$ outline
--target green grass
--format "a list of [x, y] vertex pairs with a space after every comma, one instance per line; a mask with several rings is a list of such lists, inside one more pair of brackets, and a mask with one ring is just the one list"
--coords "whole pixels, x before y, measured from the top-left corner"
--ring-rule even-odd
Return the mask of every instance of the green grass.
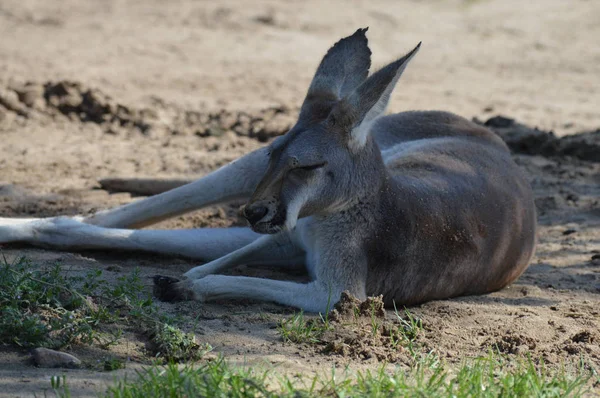
[[[593, 384], [600, 385], [600, 379], [597, 373], [581, 364], [575, 372], [557, 371], [548, 371], [542, 361], [508, 358], [497, 352], [492, 352], [486, 357], [467, 360], [461, 365], [445, 365], [433, 353], [424, 353], [417, 340], [423, 328], [423, 322], [405, 308], [401, 314], [395, 307], [395, 321], [379, 319], [373, 310], [367, 321], [371, 334], [390, 333], [391, 348], [406, 347], [410, 354], [410, 370], [404, 371], [386, 372], [383, 366], [375, 371], [359, 372], [353, 375], [318, 377], [306, 380], [292, 379], [282, 376], [274, 383], [272, 378], [252, 379], [252, 375], [246, 375], [253, 385], [261, 385], [260, 394], [231, 393], [227, 388], [210, 392], [204, 396], [254, 397], [259, 396], [319, 397], [323, 396], [340, 397], [403, 397], [407, 396], [436, 397], [572, 397], [582, 396]], [[332, 328], [353, 326], [333, 324], [321, 317], [307, 317], [301, 311], [279, 322], [278, 331], [284, 342], [321, 344], [324, 333]], [[131, 384], [121, 383], [108, 396], [133, 397], [144, 395], [127, 395], [129, 386], [137, 392], [137, 381]], [[194, 380], [194, 372], [211, 372], [210, 365], [200, 369], [183, 368], [182, 372]], [[220, 362], [221, 372], [237, 372]], [[176, 396], [184, 391], [169, 391]], [[355, 310], [355, 320], [361, 318]], [[171, 377], [168, 369], [164, 377]]]
[[[371, 330], [376, 334], [386, 330], [394, 333], [397, 344], [410, 347], [411, 359], [409, 370], [398, 368], [392, 372], [382, 365], [371, 371], [352, 373], [347, 371], [317, 376], [290, 377], [262, 370], [232, 367], [223, 358], [202, 364], [178, 366], [175, 362], [198, 360], [209, 347], [197, 343], [194, 336], [176, 327], [177, 321], [158, 313], [137, 271], [120, 276], [115, 283], [107, 283], [101, 270], [92, 270], [82, 276], [58, 264], [39, 266], [26, 259], [19, 259], [11, 263], [5, 260], [0, 265], [0, 344], [10, 344], [26, 348], [42, 346], [58, 349], [82, 343], [106, 349], [119, 342], [125, 331], [144, 333], [149, 337], [153, 347], [151, 354], [160, 360], [132, 377], [117, 380], [105, 393], [106, 397], [328, 397], [397, 397], [411, 396], [434, 397], [578, 397], [600, 381], [597, 373], [582, 366], [571, 372], [546, 370], [543, 364], [530, 360], [509, 360], [499, 354], [491, 354], [484, 358], [470, 359], [459, 365], [447, 365], [435, 355], [422, 353], [417, 341], [423, 323], [406, 310], [392, 322], [371, 317]], [[284, 341], [308, 343], [319, 342], [325, 332], [336, 326], [325, 317], [308, 318], [301, 312], [279, 323], [278, 329]], [[57, 397], [71, 397], [66, 376], [51, 377], [51, 389]], [[100, 370], [115, 370], [125, 367], [123, 359], [113, 356], [107, 355], [100, 363]]]
[[404, 317], [401, 316], [398, 311], [394, 303], [394, 312], [396, 317], [400, 324], [400, 328], [399, 329], [401, 334], [404, 339], [411, 342], [415, 341], [423, 328], [422, 320], [413, 315], [408, 309], [404, 308]]
[[294, 314], [289, 318], [281, 320], [278, 324], [277, 329], [284, 342], [299, 343], [319, 343], [321, 337], [330, 327], [330, 325], [326, 318], [321, 317], [317, 318], [307, 318], [302, 311]]
[[399, 313], [394, 303], [394, 312], [398, 325], [396, 328], [389, 328], [390, 339], [393, 349], [402, 346], [407, 348], [413, 357], [416, 355], [417, 346], [416, 341], [423, 328], [422, 320], [413, 315], [408, 309], [404, 308], [404, 318]]
[[105, 319], [103, 311], [94, 311], [85, 295], [73, 292], [71, 281], [64, 276], [59, 266], [55, 266], [36, 270], [28, 260], [21, 259], [12, 263], [4, 261], [0, 269], [0, 344], [13, 344], [24, 347], [37, 347], [60, 348], [76, 342], [91, 344], [97, 335], [92, 327]]
[[[285, 319], [278, 322], [277, 329], [279, 334], [284, 342], [295, 343], [320, 343], [324, 333], [333, 328], [327, 316], [320, 315], [319, 317], [306, 317], [304, 313], [300, 311]], [[369, 319], [371, 332], [373, 336], [381, 333], [385, 330], [389, 335], [392, 346], [394, 348], [402, 346], [408, 347], [412, 353], [415, 349], [414, 344], [423, 327], [422, 321], [413, 315], [408, 309], [404, 308], [404, 318], [395, 307], [396, 327], [392, 323], [377, 317], [373, 308]], [[358, 308], [355, 308], [354, 317], [357, 321], [360, 317]]]
[[[80, 276], [58, 264], [39, 266], [24, 258], [9, 262], [4, 257], [0, 265], [0, 344], [13, 344], [24, 348], [41, 347], [60, 349], [78, 344], [91, 345], [104, 349], [119, 343], [123, 336], [124, 329], [148, 336], [151, 342], [149, 355], [169, 361], [197, 360], [210, 348], [198, 343], [193, 334], [184, 332], [174, 325], [175, 320], [167, 317], [158, 311], [142, 281], [137, 270], [119, 277], [115, 283], [109, 283], [104, 279], [102, 269], [89, 270], [85, 275]], [[112, 370], [120, 367], [112, 360], [104, 369]]]
[[171, 325], [164, 323], [155, 324], [155, 329], [152, 335], [153, 350], [156, 356], [164, 358], [170, 361], [180, 362], [182, 361], [200, 359], [206, 352], [210, 350], [209, 346], [199, 344], [196, 340], [194, 334], [184, 332], [180, 329]]
[[[154, 366], [140, 372], [132, 379], [122, 379], [107, 390], [104, 396], [117, 398], [150, 397], [365, 397], [452, 397], [460, 398], [491, 397], [578, 397], [588, 391], [591, 374], [581, 368], [571, 375], [563, 371], [552, 374], [534, 364], [531, 360], [517, 363], [505, 361], [490, 354], [486, 357], [469, 360], [452, 373], [442, 362], [428, 354], [409, 371], [396, 370], [387, 372], [384, 365], [372, 371], [338, 374], [334, 372], [325, 377], [292, 378], [284, 376], [277, 376], [272, 372], [230, 367], [222, 358], [198, 367], [170, 364], [164, 367]], [[70, 397], [67, 380], [56, 378], [51, 383], [57, 396]]]
[[125, 362], [123, 359], [114, 357], [108, 357], [110, 358], [105, 358], [102, 362], [102, 366], [103, 370], [108, 371], [112, 371], [120, 369], [124, 369], [126, 366]]

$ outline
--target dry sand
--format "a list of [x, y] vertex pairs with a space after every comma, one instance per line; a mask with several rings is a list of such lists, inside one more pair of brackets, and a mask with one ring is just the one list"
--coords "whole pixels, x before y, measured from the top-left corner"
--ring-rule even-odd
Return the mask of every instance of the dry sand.
[[[322, 1], [285, 2], [256, 0], [215, 2], [140, 0], [2, 0], [0, 10], [0, 216], [40, 216], [83, 213], [132, 201], [130, 194], [113, 194], [97, 189], [99, 178], [119, 176], [195, 178], [257, 147], [290, 125], [320, 58], [335, 40], [367, 25], [375, 65], [381, 65], [423, 41], [423, 48], [406, 72], [393, 97], [390, 110], [441, 109], [484, 120], [499, 113], [562, 136], [600, 128], [600, 76], [600, 3], [590, 0], [500, 1]], [[600, 163], [565, 157], [547, 157], [518, 154], [514, 156], [530, 175], [540, 212], [540, 246], [530, 269], [512, 286], [494, 294], [429, 303], [410, 309], [423, 319], [426, 329], [420, 343], [452, 362], [484, 353], [495, 343], [511, 355], [531, 354], [555, 365], [583, 357], [600, 368], [600, 261], [591, 259], [600, 249]], [[305, 372], [349, 363], [356, 368], [375, 367], [378, 361], [302, 353], [298, 347], [283, 344], [272, 325], [291, 310], [272, 304], [227, 302], [207, 305], [195, 303], [161, 304], [163, 310], [201, 318], [199, 337], [234, 362], [266, 362], [277, 368]], [[26, 255], [42, 263], [56, 260], [78, 269], [119, 265], [124, 274], [138, 265], [146, 276], [160, 272], [176, 276], [193, 265], [189, 261], [138, 254], [69, 253], [7, 245], [2, 249], [8, 257]], [[0, 347], [0, 396], [29, 396], [49, 387], [49, 376], [60, 372], [32, 368], [26, 361], [26, 353]], [[234, 205], [200, 211], [162, 223], [159, 227], [180, 228], [230, 225], [237, 222]], [[114, 375], [87, 371], [68, 371], [76, 396], [93, 395]], [[108, 108], [68, 108], [69, 103], [87, 96], [89, 104]], [[120, 350], [140, 351], [134, 339]], [[270, 270], [244, 271], [267, 275]], [[82, 351], [83, 359], [94, 356]]]

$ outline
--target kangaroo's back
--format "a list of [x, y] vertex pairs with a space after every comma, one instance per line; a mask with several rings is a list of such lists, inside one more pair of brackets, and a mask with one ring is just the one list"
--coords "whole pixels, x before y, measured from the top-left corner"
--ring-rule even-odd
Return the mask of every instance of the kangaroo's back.
[[474, 123], [462, 117], [449, 112], [439, 111], [409, 111], [389, 115], [378, 119], [374, 124], [372, 133], [375, 140], [382, 151], [393, 147], [403, 142], [445, 137], [470, 137], [482, 139], [508, 152], [509, 150], [505, 143], [494, 133], [485, 127]]
[[[387, 223], [383, 215], [381, 221], [391, 237], [399, 237], [403, 242], [383, 242], [373, 238], [371, 251], [376, 259], [372, 263], [368, 290], [389, 292], [385, 297], [394, 298], [396, 303], [408, 304], [439, 298], [488, 292], [500, 289], [515, 280], [527, 267], [535, 249], [536, 217], [532, 192], [527, 179], [511, 158], [509, 150], [499, 137], [489, 130], [451, 113], [430, 111], [401, 113], [381, 118], [374, 126], [373, 133], [396, 192], [390, 200], [394, 203], [381, 204], [381, 214], [390, 213], [386, 208], [401, 209], [402, 222]], [[389, 270], [381, 264], [401, 264], [402, 273], [391, 279]]]

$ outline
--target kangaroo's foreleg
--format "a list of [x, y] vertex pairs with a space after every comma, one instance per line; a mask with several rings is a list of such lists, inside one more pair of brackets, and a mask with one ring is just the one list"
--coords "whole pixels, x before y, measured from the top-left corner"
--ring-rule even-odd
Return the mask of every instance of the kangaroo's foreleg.
[[319, 281], [313, 281], [309, 283], [302, 283], [250, 277], [218, 275], [210, 275], [204, 278], [195, 280], [189, 284], [190, 297], [200, 301], [209, 301], [221, 299], [248, 299], [273, 302], [298, 308], [308, 312], [327, 313], [339, 299], [341, 292], [339, 293]]
[[305, 254], [304, 250], [295, 243], [288, 232], [286, 231], [275, 235], [263, 235], [246, 246], [242, 247], [206, 264], [193, 268], [183, 275], [190, 280], [200, 279], [208, 275], [219, 273], [239, 265], [251, 265], [255, 264], [268, 265], [274, 265], [288, 267], [303, 265]]
[[199, 279], [186, 280], [170, 285], [171, 290], [161, 298], [166, 297], [170, 299], [194, 299], [202, 302], [223, 299], [247, 299], [269, 301], [298, 308], [308, 312], [317, 312], [326, 313], [339, 301], [342, 291], [347, 290], [352, 294], [362, 299], [366, 298], [363, 286], [347, 286], [339, 281], [319, 278], [308, 283], [301, 283], [260, 278], [238, 276], [216, 275], [209, 275]]
[[[245, 288], [239, 285], [240, 291], [236, 283], [228, 284], [228, 281], [235, 282], [235, 277], [226, 277], [222, 285], [216, 286], [213, 292], [204, 292], [204, 283], [212, 281], [213, 274], [219, 273], [238, 265], [247, 264], [268, 264], [282, 266], [295, 266], [304, 264], [305, 258], [305, 251], [291, 236], [289, 232], [285, 231], [276, 235], [264, 235], [242, 248], [204, 265], [193, 268], [184, 275], [187, 279], [181, 280], [156, 275], [155, 280], [154, 294], [160, 299], [166, 301], [172, 301], [192, 299], [205, 300], [217, 299], [221, 297], [245, 297], [252, 298], [252, 288]], [[267, 285], [271, 282], [277, 282], [258, 278], [243, 278], [243, 280], [258, 280]], [[269, 300], [270, 295], [264, 296], [258, 291], [258, 298]], [[302, 286], [302, 284], [296, 284], [288, 282], [280, 282], [286, 284]], [[286, 288], [276, 288], [277, 292]], [[272, 299], [280, 303], [281, 300]]]
[[[189, 278], [181, 281], [156, 278], [155, 293], [160, 299], [171, 300], [193, 299], [201, 301], [210, 301], [220, 299], [233, 299], [240, 298], [270, 301], [299, 308], [311, 312], [326, 312], [340, 299], [342, 291], [347, 290], [358, 298], [366, 299], [367, 260], [360, 247], [343, 244], [332, 244], [328, 247], [316, 248], [318, 253], [306, 253], [303, 257], [316, 259], [317, 264], [312, 266], [313, 281], [309, 283], [299, 283], [258, 278], [218, 275], [214, 274], [232, 266], [246, 262], [254, 256], [258, 257], [268, 255], [273, 260], [279, 257], [281, 262], [288, 258], [290, 253], [285, 257], [272, 251], [282, 239], [279, 235], [268, 235], [258, 239], [246, 247], [213, 262], [193, 269], [184, 275]], [[293, 247], [298, 253], [305, 250], [296, 243], [293, 234], [290, 234]]]
[[197, 180], [169, 191], [115, 208], [98, 212], [83, 219], [84, 222], [98, 226], [114, 228], [140, 228], [183, 213], [204, 207], [237, 199], [246, 199], [251, 195], [266, 170], [268, 162], [267, 149], [261, 148], [244, 156]]

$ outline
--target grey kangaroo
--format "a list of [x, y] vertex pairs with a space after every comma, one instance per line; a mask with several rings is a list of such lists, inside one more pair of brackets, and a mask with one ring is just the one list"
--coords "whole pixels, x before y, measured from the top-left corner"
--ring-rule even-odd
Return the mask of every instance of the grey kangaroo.
[[[436, 111], [415, 111], [383, 116], [391, 94], [404, 69], [421, 46], [369, 76], [370, 54], [364, 28], [334, 44], [320, 63], [293, 128], [267, 146], [249, 154], [189, 184], [120, 207], [87, 216], [34, 219], [0, 219], [0, 243], [19, 241], [53, 248], [143, 250], [183, 256], [209, 261], [188, 271], [181, 280], [158, 276], [154, 279], [156, 295], [165, 300], [192, 299], [202, 301], [237, 298], [268, 300], [314, 312], [326, 312], [346, 290], [358, 298], [382, 294], [386, 305], [409, 305], [436, 299], [493, 292], [511, 283], [525, 270], [534, 252], [536, 241], [536, 214], [531, 188], [501, 139], [489, 130], [451, 113]], [[251, 227], [183, 230], [145, 230], [135, 229], [201, 207], [239, 199], [248, 200], [243, 212]], [[311, 279], [309, 284], [220, 274], [224, 271], [240, 264], [264, 264], [283, 267], [305, 266]]]

